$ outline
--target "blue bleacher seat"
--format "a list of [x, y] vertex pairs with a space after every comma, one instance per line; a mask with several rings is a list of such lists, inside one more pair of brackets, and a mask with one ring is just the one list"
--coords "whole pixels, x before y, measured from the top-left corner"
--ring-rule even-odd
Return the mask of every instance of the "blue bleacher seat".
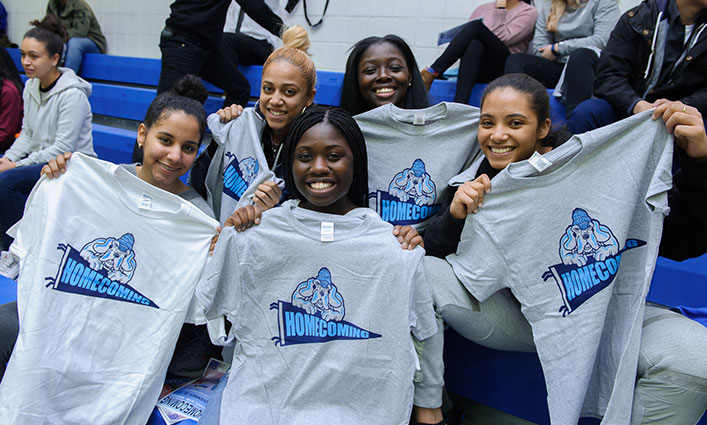
[[17, 285], [15, 281], [0, 275], [0, 304], [4, 304], [10, 302], [16, 301], [17, 297]]

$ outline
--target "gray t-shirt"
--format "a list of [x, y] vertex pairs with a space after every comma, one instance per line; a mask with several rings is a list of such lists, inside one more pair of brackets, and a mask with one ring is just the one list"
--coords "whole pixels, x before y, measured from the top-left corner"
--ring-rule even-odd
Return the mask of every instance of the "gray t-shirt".
[[[295, 424], [352, 424], [356, 423], [407, 424], [412, 406], [413, 378], [417, 362], [410, 331], [419, 339], [426, 339], [437, 331], [432, 303], [424, 278], [422, 249], [403, 250], [392, 232], [392, 227], [367, 208], [358, 208], [344, 216], [319, 213], [296, 207], [296, 202], [288, 201], [281, 207], [265, 211], [261, 224], [238, 234], [231, 226], [224, 229], [195, 294], [206, 309], [206, 318], [214, 319], [225, 315], [233, 325], [229, 337], [236, 340], [230, 378], [224, 393], [221, 409], [222, 423]], [[333, 233], [327, 233], [327, 223], [332, 223]], [[330, 242], [323, 242], [329, 235], [334, 239]]]
[[522, 312], [532, 326], [533, 336], [546, 379], [550, 417], [553, 424], [576, 424], [580, 415], [603, 416], [606, 424], [629, 424], [630, 420], [644, 303], [656, 260], [664, 216], [668, 213], [667, 192], [671, 186], [672, 137], [668, 134], [662, 121], [652, 121], [649, 111], [591, 132], [575, 136], [563, 145], [541, 157], [553, 164], [542, 172], [537, 172], [532, 159], [511, 164], [492, 180], [492, 192], [484, 198], [484, 207], [466, 219], [457, 253], [447, 257], [459, 279], [474, 296], [482, 301], [500, 289], [508, 287], [520, 302]]
[[[178, 194], [177, 195], [183, 199], [187, 200], [199, 209], [210, 217], [215, 218], [214, 213], [211, 207], [192, 187], [185, 191]], [[137, 176], [137, 163], [133, 163], [131, 164], [120, 164], [121, 168], [122, 167], [131, 173]]]
[[208, 118], [208, 125], [216, 142], [219, 146], [209, 167], [205, 182], [209, 203], [212, 207], [218, 221], [223, 224], [230, 215], [238, 208], [249, 205], [256, 189], [261, 184], [268, 180], [275, 181], [283, 188], [282, 180], [275, 177], [274, 173], [269, 168], [261, 143], [263, 130], [267, 123], [257, 112], [254, 108], [246, 108], [238, 118], [225, 124], [221, 123], [217, 114], [211, 114]]
[[410, 225], [420, 230], [426, 226], [428, 220], [440, 210], [442, 194], [449, 179], [463, 170], [470, 160], [479, 150], [476, 140], [479, 116], [478, 108], [455, 103], [443, 102], [425, 109], [415, 110], [401, 109], [390, 103], [359, 115], [355, 117], [365, 137], [368, 154], [369, 184], [369, 206], [380, 214], [384, 221], [397, 225]]

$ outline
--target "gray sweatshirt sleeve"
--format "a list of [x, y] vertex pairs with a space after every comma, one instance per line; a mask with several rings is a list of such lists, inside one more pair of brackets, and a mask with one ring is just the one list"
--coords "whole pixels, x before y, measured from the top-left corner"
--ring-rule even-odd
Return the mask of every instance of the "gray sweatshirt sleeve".
[[535, 29], [531, 45], [531, 53], [539, 56], [538, 49], [541, 47], [554, 43], [553, 34], [548, 31], [546, 27], [547, 18], [550, 11], [550, 1], [540, 1], [536, 3], [538, 15], [535, 26]]
[[[578, 27], [586, 25], [593, 25], [593, 33], [589, 36], [566, 39], [560, 42], [558, 51], [561, 56], [569, 55], [574, 51], [580, 48], [587, 47], [595, 47], [599, 49], [603, 49], [607, 43], [611, 33], [617, 22], [620, 14], [617, 0], [600, 0], [593, 4], [589, 4], [584, 7], [593, 7], [592, 14], [593, 22], [577, 22]], [[563, 38], [570, 36], [569, 34], [565, 34]]]
[[27, 157], [17, 161], [17, 165], [27, 165], [47, 162], [58, 155], [67, 152], [72, 152], [76, 151], [77, 144], [86, 115], [90, 113], [90, 105], [87, 97], [84, 92], [78, 89], [70, 89], [59, 95], [62, 97], [58, 112], [59, 115], [54, 143], [50, 147], [34, 152], [30, 153]]

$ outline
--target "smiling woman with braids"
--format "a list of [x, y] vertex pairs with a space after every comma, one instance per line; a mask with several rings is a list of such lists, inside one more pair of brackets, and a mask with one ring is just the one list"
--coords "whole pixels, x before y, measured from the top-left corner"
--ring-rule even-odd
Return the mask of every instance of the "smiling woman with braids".
[[353, 115], [359, 114], [385, 104], [392, 103], [401, 108], [408, 109], [418, 109], [429, 106], [428, 96], [418, 69], [418, 65], [408, 44], [401, 38], [395, 35], [387, 35], [383, 37], [369, 37], [359, 41], [351, 49], [346, 65], [340, 104], [343, 109]]

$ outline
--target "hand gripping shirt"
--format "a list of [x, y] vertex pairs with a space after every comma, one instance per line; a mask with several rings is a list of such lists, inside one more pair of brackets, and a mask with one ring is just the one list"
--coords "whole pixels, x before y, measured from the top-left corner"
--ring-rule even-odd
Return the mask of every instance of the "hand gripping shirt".
[[197, 288], [196, 296], [206, 308], [208, 319], [226, 316], [233, 325], [229, 336], [236, 339], [231, 371], [221, 406], [221, 423], [236, 424], [407, 424], [412, 406], [413, 378], [417, 362], [410, 331], [419, 339], [426, 339], [437, 330], [431, 298], [427, 290], [422, 265], [423, 249], [402, 250], [389, 225], [367, 208], [357, 208], [345, 216], [318, 213], [296, 207], [296, 202], [289, 201], [281, 207], [264, 212], [261, 224], [238, 234], [230, 227], [223, 229], [213, 255]]
[[21, 272], [18, 281], [18, 308], [20, 332], [0, 388], [0, 424], [145, 424], [158, 398], [167, 368], [197, 282], [208, 254], [208, 248], [218, 223], [186, 200], [146, 183], [121, 166], [74, 154], [63, 177], [52, 180], [42, 177], [29, 197], [23, 218], [18, 224], [12, 250], [20, 259]]
[[[551, 422], [556, 425], [575, 425], [580, 415], [603, 417], [603, 424], [629, 424], [630, 419], [645, 298], [655, 265], [664, 216], [668, 214], [667, 193], [671, 186], [672, 139], [661, 120], [652, 121], [648, 112], [588, 133], [575, 136], [559, 147], [541, 157], [511, 164], [492, 180], [492, 192], [484, 200], [484, 206], [466, 220], [457, 252], [447, 257], [459, 279], [474, 296], [482, 301], [498, 290], [508, 287], [520, 302], [522, 312], [531, 325], [534, 339], [546, 381]], [[542, 169], [543, 159], [553, 164], [539, 172], [533, 164]]]
[[238, 208], [251, 204], [251, 200], [258, 186], [268, 180], [275, 181], [283, 188], [283, 183], [268, 167], [267, 161], [261, 145], [262, 135], [266, 122], [254, 108], [246, 108], [240, 117], [225, 124], [220, 123], [218, 114], [211, 114], [208, 118], [208, 124], [215, 140], [219, 146], [209, 167], [205, 184], [207, 189], [208, 199], [221, 225]]
[[442, 102], [431, 107], [417, 110], [400, 109], [391, 103], [358, 115], [355, 117], [364, 135], [368, 153], [369, 185], [369, 206], [380, 214], [384, 221], [397, 225], [410, 225], [420, 230], [424, 229], [428, 220], [441, 209], [441, 196], [449, 179], [459, 173], [479, 151], [476, 139], [479, 119], [479, 108], [455, 103]]

